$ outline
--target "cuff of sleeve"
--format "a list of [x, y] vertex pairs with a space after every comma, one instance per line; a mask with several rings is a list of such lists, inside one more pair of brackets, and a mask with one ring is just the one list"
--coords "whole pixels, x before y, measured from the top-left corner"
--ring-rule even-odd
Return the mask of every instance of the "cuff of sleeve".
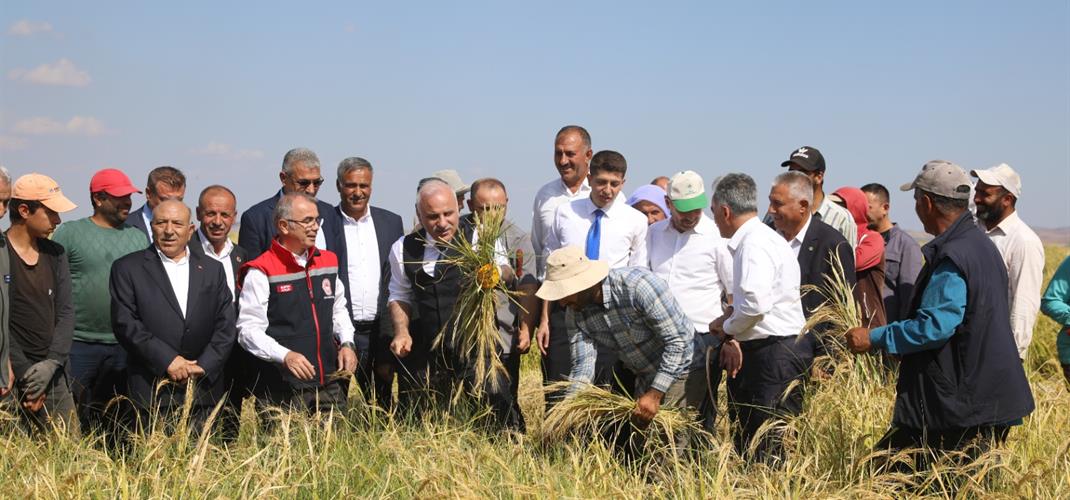
[[870, 330], [869, 334], [871, 345], [875, 347], [883, 349], [888, 349], [885, 341], [885, 335], [886, 327], [878, 327]]
[[669, 388], [676, 379], [677, 378], [668, 373], [664, 372], [658, 372], [654, 378], [650, 385], [650, 389], [658, 390], [663, 393], [667, 393]]
[[285, 361], [285, 356], [291, 351], [280, 345], [275, 345], [277, 346], [273, 346], [268, 354], [272, 361], [279, 364], [283, 364]]

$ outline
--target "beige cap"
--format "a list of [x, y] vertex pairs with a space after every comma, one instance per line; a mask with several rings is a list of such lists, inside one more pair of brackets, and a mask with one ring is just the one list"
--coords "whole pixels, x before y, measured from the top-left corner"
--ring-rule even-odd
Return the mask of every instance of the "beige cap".
[[960, 166], [944, 160], [933, 160], [925, 164], [920, 172], [913, 181], [901, 186], [901, 191], [910, 191], [916, 188], [924, 191], [951, 199], [968, 200], [971, 196], [972, 185], [970, 178]]
[[467, 193], [470, 189], [469, 185], [464, 183], [456, 170], [450, 169], [434, 171], [431, 176], [445, 181], [454, 190], [455, 194], [459, 195]]
[[552, 301], [561, 299], [590, 288], [606, 278], [609, 270], [608, 265], [602, 261], [591, 261], [585, 255], [581, 248], [574, 246], [569, 246], [554, 251], [548, 256], [546, 264], [546, 278], [536, 293], [537, 297], [544, 300]]
[[1005, 163], [986, 169], [979, 169], [971, 170], [970, 174], [978, 179], [982, 182], [988, 185], [1002, 187], [1016, 198], [1019, 198], [1021, 193], [1021, 182], [1020, 177], [1012, 167]]
[[59, 213], [74, 210], [77, 206], [63, 195], [61, 190], [57, 183], [51, 178], [42, 174], [32, 173], [18, 177], [12, 187], [12, 197], [17, 199], [31, 201], [39, 201], [48, 208]]

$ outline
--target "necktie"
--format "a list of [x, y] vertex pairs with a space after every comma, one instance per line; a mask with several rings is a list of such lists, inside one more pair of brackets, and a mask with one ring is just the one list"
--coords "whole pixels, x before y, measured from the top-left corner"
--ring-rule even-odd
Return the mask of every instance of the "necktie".
[[600, 209], [596, 209], [594, 213], [595, 218], [592, 225], [589, 230], [586, 241], [586, 256], [591, 260], [597, 260], [599, 257], [601, 231], [600, 222], [605, 213]]

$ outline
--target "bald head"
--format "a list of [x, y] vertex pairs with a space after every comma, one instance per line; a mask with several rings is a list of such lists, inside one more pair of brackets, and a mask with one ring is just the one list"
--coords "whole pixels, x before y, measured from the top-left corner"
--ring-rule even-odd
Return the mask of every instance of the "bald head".
[[187, 245], [193, 230], [193, 225], [191, 221], [191, 211], [181, 200], [162, 200], [153, 211], [153, 217], [151, 223], [151, 228], [154, 243], [161, 252], [170, 259], [176, 260], [185, 256]]
[[451, 187], [446, 182], [436, 179], [432, 179], [423, 183], [418, 190], [416, 209], [421, 225], [427, 231], [428, 237], [444, 242], [451, 240], [459, 223], [459, 208], [456, 195]]

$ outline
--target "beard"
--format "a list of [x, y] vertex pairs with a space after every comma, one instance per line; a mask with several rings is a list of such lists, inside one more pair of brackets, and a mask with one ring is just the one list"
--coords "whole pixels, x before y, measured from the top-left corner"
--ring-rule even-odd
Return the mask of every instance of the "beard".
[[977, 205], [975, 213], [977, 219], [985, 222], [994, 223], [1002, 219], [1002, 213], [999, 211], [989, 207], [980, 205]]

